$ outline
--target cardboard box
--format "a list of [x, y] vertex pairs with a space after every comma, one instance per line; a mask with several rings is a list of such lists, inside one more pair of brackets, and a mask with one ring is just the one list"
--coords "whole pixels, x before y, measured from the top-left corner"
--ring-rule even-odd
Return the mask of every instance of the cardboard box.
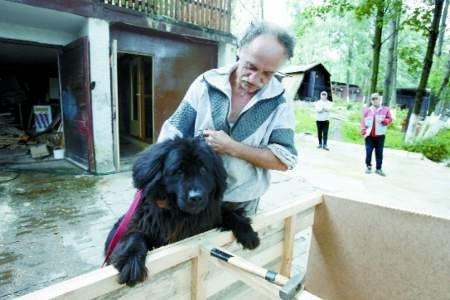
[[49, 152], [46, 144], [41, 144], [34, 146], [30, 146], [30, 151], [32, 158], [38, 158], [47, 156], [50, 154]]

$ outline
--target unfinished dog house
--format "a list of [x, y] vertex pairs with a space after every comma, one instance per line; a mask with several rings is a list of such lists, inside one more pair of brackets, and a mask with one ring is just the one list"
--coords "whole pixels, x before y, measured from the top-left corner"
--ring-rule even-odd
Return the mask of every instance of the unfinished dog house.
[[[447, 299], [450, 294], [450, 219], [438, 218], [416, 212], [405, 211], [330, 195], [311, 194], [291, 202], [270, 212], [255, 216], [253, 224], [261, 239], [261, 246], [252, 251], [244, 250], [234, 242], [231, 232], [220, 232], [213, 230], [150, 252], [147, 258], [149, 277], [145, 282], [132, 288], [117, 284], [117, 270], [109, 266], [25, 295], [21, 299], [206, 299], [403, 299]], [[294, 294], [279, 294], [282, 288], [240, 268], [234, 267], [211, 256], [209, 251], [213, 247], [219, 247], [246, 259], [249, 263], [269, 269], [290, 278], [300, 275], [304, 280]]]
[[0, 0], [0, 163], [12, 164], [31, 151], [34, 146], [40, 146], [40, 155], [32, 157], [41, 160], [51, 158], [54, 150], [63, 148], [65, 159], [92, 173], [107, 173], [122, 170], [136, 154], [154, 142], [162, 124], [180, 103], [191, 82], [204, 71], [233, 62], [235, 37], [230, 34], [230, 0], [217, 1], [83, 0], [63, 1], [41, 0]]

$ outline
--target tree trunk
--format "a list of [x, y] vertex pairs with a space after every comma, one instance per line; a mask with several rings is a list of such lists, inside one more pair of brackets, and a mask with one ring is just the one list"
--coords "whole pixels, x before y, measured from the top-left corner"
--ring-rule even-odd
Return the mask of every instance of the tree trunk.
[[407, 133], [405, 136], [405, 142], [411, 142], [415, 134], [418, 118], [421, 109], [423, 98], [428, 80], [433, 61], [433, 56], [439, 31], [439, 22], [442, 14], [443, 4], [444, 0], [435, 0], [435, 6], [433, 16], [428, 43], [426, 54], [424, 59], [423, 68], [420, 81], [417, 90], [415, 97], [415, 103], [414, 108], [409, 121]]
[[378, 78], [379, 64], [381, 49], [382, 44], [381, 37], [382, 39], [383, 21], [385, 12], [384, 11], [384, 1], [381, 1], [377, 6], [377, 10], [375, 24], [375, 29], [373, 41], [373, 50], [372, 71], [371, 84], [370, 89], [370, 93], [376, 92]]
[[447, 64], [447, 67], [446, 72], [440, 87], [436, 96], [439, 100], [441, 96], [443, 91], [447, 86], [449, 82], [450, 78], [450, 50], [449, 53]]
[[352, 50], [353, 48], [353, 37], [352, 39], [348, 49], [347, 61], [346, 80], [346, 90], [347, 88], [346, 96], [346, 100], [348, 104], [350, 100], [350, 76], [351, 72], [350, 72], [352, 64], [353, 56]]
[[392, 107], [396, 105], [396, 92], [397, 70], [397, 57], [398, 35], [398, 26], [400, 18], [400, 13], [395, 18], [390, 21], [390, 25], [392, 29], [392, 34], [388, 49], [388, 57], [386, 69], [386, 74], [384, 86], [384, 92], [383, 103]]
[[422, 104], [423, 98], [427, 84], [433, 61], [433, 55], [439, 31], [439, 22], [441, 17], [443, 5], [444, 0], [435, 0], [435, 7], [434, 11], [432, 24], [429, 37], [427, 49], [423, 64], [423, 69], [420, 80], [415, 97], [414, 114], [419, 115]]
[[444, 0], [445, 2], [445, 4], [442, 15], [438, 42], [437, 46], [437, 50], [436, 54], [438, 58], [441, 56], [442, 52], [444, 37], [445, 37], [446, 23], [447, 16], [450, 0]]
[[260, 0], [260, 18], [263, 22], [265, 18], [264, 13], [264, 0]]

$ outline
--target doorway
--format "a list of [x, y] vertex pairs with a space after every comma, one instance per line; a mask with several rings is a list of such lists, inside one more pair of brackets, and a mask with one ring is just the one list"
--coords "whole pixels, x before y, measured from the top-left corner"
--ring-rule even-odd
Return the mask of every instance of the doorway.
[[55, 47], [10, 40], [0, 40], [0, 164], [28, 163], [53, 159], [52, 152], [63, 145], [63, 136], [61, 118], [61, 110], [58, 62], [58, 49]]
[[126, 165], [132, 163], [136, 155], [154, 142], [154, 118], [153, 113], [154, 109], [153, 92], [153, 60], [151, 56], [138, 55], [127, 53], [118, 53], [118, 81], [119, 115], [119, 125], [120, 159], [121, 169]]

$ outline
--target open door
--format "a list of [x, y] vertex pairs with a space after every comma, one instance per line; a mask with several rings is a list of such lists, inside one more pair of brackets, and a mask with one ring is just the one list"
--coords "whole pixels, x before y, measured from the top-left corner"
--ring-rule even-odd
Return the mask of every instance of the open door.
[[65, 154], [67, 158], [83, 168], [95, 172], [92, 121], [92, 115], [90, 95], [89, 49], [89, 42], [87, 37], [83, 37], [67, 45], [63, 49], [60, 61], [60, 68], [62, 99], [62, 108], [64, 126], [65, 148]]
[[114, 160], [114, 164], [116, 171], [120, 171], [120, 149], [119, 126], [119, 106], [118, 83], [118, 69], [117, 62], [118, 64], [117, 55], [117, 40], [112, 40], [111, 45], [110, 63], [111, 67], [112, 85], [112, 97], [113, 119], [113, 146]]
[[126, 170], [133, 162], [137, 154], [146, 148], [154, 142], [154, 124], [153, 77], [153, 57], [117, 51], [117, 47], [114, 39], [111, 48], [112, 83], [113, 97], [113, 106], [118, 109], [113, 109], [113, 115], [115, 119], [115, 123], [114, 132], [119, 134], [114, 135], [116, 140], [115, 147], [118, 160], [115, 164], [120, 165], [120, 170]]
[[145, 129], [146, 117], [145, 112], [146, 98], [144, 77], [145, 77], [144, 72], [144, 65], [142, 57], [135, 57], [130, 63], [130, 107], [130, 134], [135, 137], [142, 139], [145, 139]]

